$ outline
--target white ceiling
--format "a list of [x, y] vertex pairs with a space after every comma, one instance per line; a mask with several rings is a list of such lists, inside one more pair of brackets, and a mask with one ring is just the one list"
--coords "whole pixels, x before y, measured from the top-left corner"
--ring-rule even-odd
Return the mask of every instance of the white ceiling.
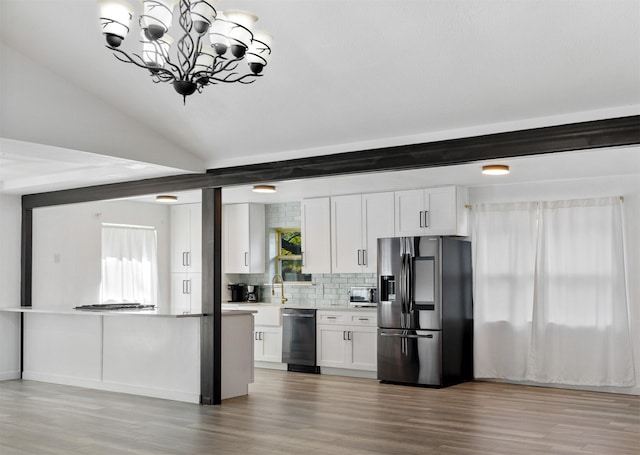
[[[640, 113], [640, 3], [636, 0], [476, 0], [419, 1], [327, 0], [220, 0], [219, 9], [242, 8], [260, 15], [259, 27], [275, 34], [272, 58], [263, 77], [250, 86], [216, 85], [188, 98], [185, 104], [168, 84], [153, 84], [145, 71], [117, 61], [105, 47], [98, 27], [96, 0], [0, 0], [0, 161], [0, 192], [19, 194], [196, 171], [210, 168], [364, 149], [635, 114]], [[610, 174], [626, 173], [628, 168], [605, 159]], [[449, 170], [440, 167], [430, 178], [450, 181]]]

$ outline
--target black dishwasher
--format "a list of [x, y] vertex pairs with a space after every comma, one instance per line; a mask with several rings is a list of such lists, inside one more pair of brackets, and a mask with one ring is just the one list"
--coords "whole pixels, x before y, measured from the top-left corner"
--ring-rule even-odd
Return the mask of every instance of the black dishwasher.
[[282, 362], [287, 364], [288, 371], [304, 372], [309, 373], [320, 373], [320, 369], [316, 364], [316, 309], [309, 309], [285, 308], [283, 311], [283, 329]]

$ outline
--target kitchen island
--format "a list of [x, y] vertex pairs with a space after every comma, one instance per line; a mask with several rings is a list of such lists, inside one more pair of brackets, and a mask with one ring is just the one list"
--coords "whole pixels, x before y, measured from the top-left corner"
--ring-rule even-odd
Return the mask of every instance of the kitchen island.
[[[23, 356], [22, 379], [40, 381], [196, 403], [200, 403], [200, 324], [202, 314], [176, 314], [154, 310], [128, 311], [89, 311], [45, 309], [16, 307], [0, 309], [0, 311], [23, 313]], [[222, 399], [248, 394], [248, 384], [253, 382], [253, 312], [246, 310], [224, 310], [222, 314]]]

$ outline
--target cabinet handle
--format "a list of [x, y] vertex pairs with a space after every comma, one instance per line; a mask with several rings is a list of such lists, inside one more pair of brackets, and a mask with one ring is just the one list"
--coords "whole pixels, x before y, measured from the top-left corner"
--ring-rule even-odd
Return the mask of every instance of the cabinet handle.
[[186, 252], [186, 257], [187, 261], [186, 265], [189, 266], [191, 266], [191, 252]]
[[351, 335], [351, 333], [353, 332], [349, 331], [347, 333], [347, 340], [351, 341], [352, 340]]
[[370, 319], [366, 318], [359, 318], [360, 321], [367, 321]]
[[182, 294], [186, 294], [186, 280], [182, 280]]
[[183, 251], [182, 254], [182, 266], [186, 266], [186, 257], [185, 259], [186, 252]]
[[303, 251], [301, 251], [301, 261], [303, 268], [305, 265], [305, 252]]
[[334, 316], [328, 316], [325, 318], [334, 320], [337, 318]]
[[186, 282], [187, 294], [191, 294], [191, 282], [190, 280], [186, 280]]
[[347, 340], [346, 335], [347, 337], [347, 332], [345, 331], [343, 331], [343, 340], [345, 341]]
[[420, 211], [419, 214], [419, 227], [422, 228], [424, 227], [423, 218], [423, 211]]
[[367, 265], [367, 260], [366, 251], [368, 250], [363, 249], [362, 252], [362, 265], [365, 266]]
[[246, 266], [250, 265], [248, 263], [248, 252], [245, 252], [244, 255], [244, 265]]
[[359, 248], [357, 251], [357, 259], [358, 265], [362, 265], [361, 262], [361, 251]]
[[263, 339], [263, 332], [259, 332], [259, 340], [262, 341]]
[[429, 211], [425, 211], [425, 217], [424, 215], [425, 221], [425, 228], [428, 228], [430, 224], [430, 213]]

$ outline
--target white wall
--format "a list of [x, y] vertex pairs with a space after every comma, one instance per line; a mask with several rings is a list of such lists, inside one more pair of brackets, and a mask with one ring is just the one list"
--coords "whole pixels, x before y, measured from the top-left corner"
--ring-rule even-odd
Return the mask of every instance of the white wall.
[[[0, 195], [0, 307], [18, 307], [20, 303], [20, 238], [21, 216], [21, 201], [19, 196]], [[0, 380], [20, 378], [20, 350], [19, 346], [20, 332], [20, 315], [13, 313], [0, 312]]]
[[604, 177], [589, 179], [580, 179], [519, 184], [498, 185], [470, 188], [470, 204], [501, 202], [564, 200], [608, 196], [624, 196], [623, 209], [626, 249], [628, 295], [630, 310], [630, 324], [632, 340], [634, 348], [634, 364], [636, 376], [636, 386], [632, 388], [596, 387], [590, 389], [595, 390], [640, 394], [640, 279], [640, 210], [640, 175], [631, 175]]
[[158, 307], [169, 309], [170, 297], [169, 263], [170, 259], [170, 227], [168, 206], [157, 204], [127, 201], [104, 201], [33, 209], [33, 279], [32, 296], [34, 308], [53, 308], [67, 310], [79, 305], [99, 303], [100, 294], [101, 270], [101, 223], [114, 223], [152, 226], [156, 228], [158, 243], [158, 266], [159, 280]]

